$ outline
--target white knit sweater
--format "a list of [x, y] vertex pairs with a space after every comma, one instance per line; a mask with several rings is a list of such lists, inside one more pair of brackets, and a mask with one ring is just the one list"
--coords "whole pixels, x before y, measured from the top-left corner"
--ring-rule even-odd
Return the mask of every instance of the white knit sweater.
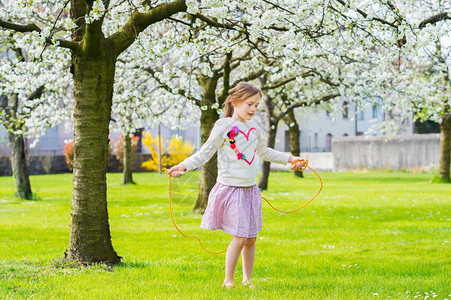
[[[257, 155], [267, 161], [284, 164], [288, 164], [289, 155], [272, 149], [267, 147], [264, 134], [260, 129], [256, 122], [252, 120], [244, 122], [236, 121], [230, 118], [221, 118], [216, 122], [212, 131], [208, 139], [203, 145], [199, 151], [182, 162], [188, 171], [195, 169], [209, 161], [216, 151], [218, 151], [218, 175], [217, 182], [231, 186], [252, 186], [256, 184], [256, 177], [259, 170]], [[239, 130], [238, 135], [234, 138], [236, 147], [239, 151], [245, 155], [245, 160], [237, 158], [237, 155], [231, 147], [227, 134], [233, 126], [237, 126]]]

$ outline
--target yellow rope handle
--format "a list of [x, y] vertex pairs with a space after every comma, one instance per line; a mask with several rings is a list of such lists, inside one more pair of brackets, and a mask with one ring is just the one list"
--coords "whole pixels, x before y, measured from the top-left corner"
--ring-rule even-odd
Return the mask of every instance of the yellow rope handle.
[[[302, 171], [308, 168], [317, 175], [319, 179], [321, 184], [320, 188], [316, 194], [307, 202], [303, 205], [293, 210], [288, 211], [280, 210], [274, 207], [266, 198], [262, 197], [270, 206], [270, 207], [279, 212], [288, 213], [294, 212], [301, 209], [310, 203], [314, 199], [318, 196], [322, 189], [323, 183], [321, 178], [318, 173], [308, 166], [308, 160], [300, 161], [299, 160], [292, 163], [292, 170], [295, 168], [297, 163], [300, 162], [303, 164], [303, 167], [298, 170]], [[174, 219], [172, 210], [171, 189], [171, 175], [169, 174], [169, 207], [171, 219], [174, 226], [180, 234], [184, 236], [189, 238], [193, 238], [197, 239], [202, 249], [209, 253], [214, 254], [218, 254], [226, 252], [227, 248], [223, 250], [219, 251], [211, 251], [205, 248], [202, 243], [199, 237], [195, 235], [188, 235], [182, 232], [177, 225]], [[251, 245], [256, 242], [257, 238], [255, 238], [253, 242], [249, 244], [244, 245]], [[167, 174], [167, 170], [166, 171]]]

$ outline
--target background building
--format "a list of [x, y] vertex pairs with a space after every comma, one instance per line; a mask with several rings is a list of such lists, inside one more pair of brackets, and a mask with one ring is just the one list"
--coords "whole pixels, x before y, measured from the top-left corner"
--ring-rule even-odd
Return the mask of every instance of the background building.
[[[343, 101], [343, 111], [333, 118], [327, 110], [319, 109], [301, 110], [297, 111], [297, 119], [301, 132], [300, 140], [301, 148], [301, 152], [331, 152], [332, 140], [335, 137], [369, 135], [378, 135], [378, 132], [370, 129], [379, 124], [384, 120], [385, 114], [375, 105], [364, 110], [356, 114], [354, 107], [349, 105], [347, 101]], [[63, 155], [64, 143], [73, 139], [73, 133], [65, 131], [64, 126], [58, 126], [48, 130], [46, 134], [40, 139], [35, 148], [28, 148], [28, 155]], [[162, 125], [160, 129], [162, 137], [167, 139], [171, 136], [176, 134], [195, 145], [197, 151], [201, 147], [200, 127], [200, 121], [185, 129], [172, 130]], [[282, 120], [278, 127], [275, 150], [290, 152], [290, 137], [288, 127]], [[6, 132], [4, 128], [0, 128], [0, 155], [9, 155]], [[407, 120], [399, 134], [414, 134], [414, 125], [411, 120]], [[142, 130], [148, 132], [154, 136], [158, 134], [158, 127], [144, 128]], [[121, 135], [118, 133], [111, 133], [110, 138], [113, 142]], [[140, 142], [138, 152], [143, 153], [149, 153], [147, 150], [142, 148], [142, 144]], [[27, 139], [27, 144], [30, 145], [34, 139]], [[142, 137], [141, 131], [134, 134]]]
[[[337, 137], [371, 135], [380, 135], [379, 131], [375, 129], [387, 117], [376, 104], [362, 111], [356, 112], [355, 108], [346, 101], [342, 101], [342, 112], [333, 117], [327, 110], [321, 109], [310, 109], [310, 111], [302, 111], [297, 115], [297, 119], [301, 133], [300, 138], [301, 152], [331, 152], [332, 148], [332, 138]], [[290, 136], [288, 127], [284, 122], [280, 122], [278, 129], [275, 149], [281, 151], [290, 152]], [[406, 135], [414, 133], [414, 127], [410, 118], [401, 127], [399, 134]]]

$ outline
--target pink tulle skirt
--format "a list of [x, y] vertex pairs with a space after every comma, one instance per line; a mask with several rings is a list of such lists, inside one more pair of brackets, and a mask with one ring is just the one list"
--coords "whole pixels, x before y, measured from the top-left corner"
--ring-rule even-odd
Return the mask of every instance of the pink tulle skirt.
[[228, 186], [217, 182], [210, 193], [206, 210], [202, 219], [201, 228], [213, 230], [220, 229], [233, 236], [250, 238], [257, 237], [258, 233], [262, 228], [262, 204], [260, 191], [257, 185], [246, 187], [238, 187]]

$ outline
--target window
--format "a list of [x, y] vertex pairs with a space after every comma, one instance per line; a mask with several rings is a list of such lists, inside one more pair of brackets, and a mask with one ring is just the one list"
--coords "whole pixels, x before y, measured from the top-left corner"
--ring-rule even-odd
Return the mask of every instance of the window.
[[332, 134], [328, 133], [326, 136], [326, 144], [325, 151], [327, 152], [331, 152], [332, 140]]
[[141, 128], [139, 129], [134, 133], [134, 137], [138, 137], [139, 138], [138, 140], [137, 149], [137, 153], [142, 153], [143, 149], [142, 140], [142, 133], [144, 129], [145, 128]]
[[313, 152], [318, 152], [318, 133], [315, 133], [314, 136], [314, 145]]
[[343, 119], [348, 119], [348, 102], [345, 101], [343, 104]]
[[372, 118], [377, 118], [378, 111], [377, 106], [376, 104], [373, 104], [372, 109]]

